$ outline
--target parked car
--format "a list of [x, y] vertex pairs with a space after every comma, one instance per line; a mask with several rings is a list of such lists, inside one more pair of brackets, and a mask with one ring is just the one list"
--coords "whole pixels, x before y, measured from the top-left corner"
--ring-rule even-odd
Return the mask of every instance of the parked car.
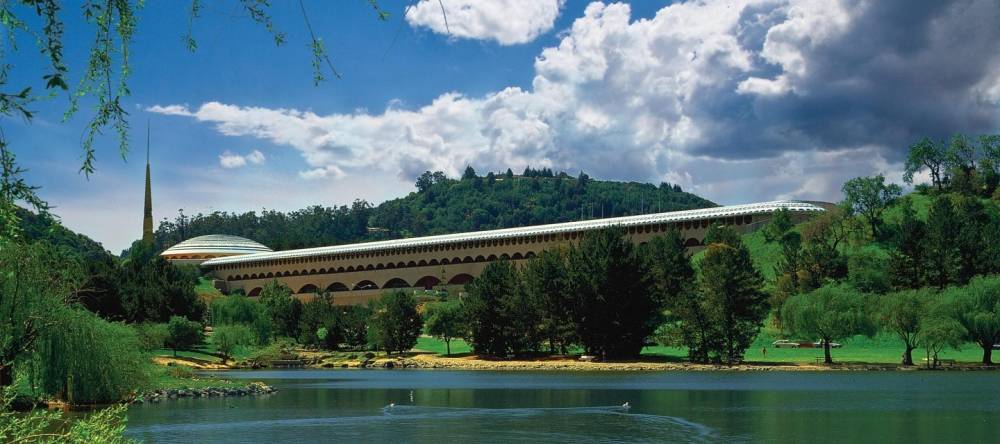
[[799, 343], [797, 342], [786, 340], [777, 340], [772, 343], [773, 348], [799, 348]]
[[[820, 340], [813, 343], [813, 347], [818, 348], [823, 348], [823, 342], [824, 341]], [[842, 344], [835, 342], [831, 342], [830, 345], [831, 348], [841, 348]]]

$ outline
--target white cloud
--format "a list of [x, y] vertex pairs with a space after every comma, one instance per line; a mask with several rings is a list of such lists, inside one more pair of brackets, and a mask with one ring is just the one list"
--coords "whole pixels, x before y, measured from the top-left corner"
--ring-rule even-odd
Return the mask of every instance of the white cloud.
[[551, 30], [565, 0], [424, 0], [409, 8], [406, 19], [410, 26], [427, 28], [439, 34], [448, 34], [456, 37], [481, 40], [493, 40], [502, 45], [509, 45], [526, 43]]
[[[510, 87], [475, 98], [451, 91], [421, 107], [409, 110], [392, 101], [381, 114], [364, 111], [324, 115], [306, 111], [208, 102], [193, 110], [181, 105], [148, 108], [153, 112], [188, 116], [213, 125], [223, 135], [254, 137], [298, 150], [309, 167], [298, 175], [305, 179], [356, 177], [381, 171], [409, 181], [425, 169], [441, 170], [456, 177], [467, 164], [483, 170], [545, 166], [572, 171], [584, 170], [597, 177], [677, 182], [722, 203], [796, 196], [837, 200], [841, 180], [882, 170], [899, 170], [897, 148], [916, 131], [925, 131], [920, 122], [944, 120], [948, 107], [931, 117], [921, 101], [916, 114], [908, 110], [907, 101], [935, 97], [915, 94], [901, 75], [937, 72], [911, 69], [931, 57], [911, 48], [906, 55], [885, 55], [895, 45], [867, 34], [859, 44], [855, 28], [879, 17], [868, 4], [847, 7], [848, 0], [837, 2], [792, 2], [787, 0], [689, 1], [664, 7], [650, 19], [632, 20], [629, 5], [592, 3], [555, 46], [544, 49], [537, 59], [531, 88]], [[995, 95], [996, 70], [987, 69], [947, 92], [955, 107], [993, 109], [972, 116], [997, 116], [996, 106], [984, 106], [981, 97]], [[954, 40], [946, 31], [936, 30], [927, 47]], [[1000, 65], [1000, 56], [980, 54], [983, 66]], [[855, 57], [849, 68], [833, 57]]]
[[220, 155], [219, 156], [220, 166], [228, 169], [239, 168], [245, 166], [249, 163], [257, 165], [264, 163], [265, 157], [263, 153], [258, 150], [254, 150], [245, 155], [236, 154], [227, 150]]

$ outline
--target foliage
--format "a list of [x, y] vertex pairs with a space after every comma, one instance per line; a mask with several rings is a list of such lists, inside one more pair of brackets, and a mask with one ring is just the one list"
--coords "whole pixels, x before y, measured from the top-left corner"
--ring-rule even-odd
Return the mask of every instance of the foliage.
[[371, 321], [371, 327], [376, 332], [377, 346], [384, 349], [388, 352], [403, 352], [412, 348], [420, 335], [423, 327], [423, 319], [417, 311], [416, 302], [411, 294], [401, 290], [384, 292], [372, 306]]
[[897, 184], [886, 184], [884, 175], [880, 174], [872, 177], [859, 177], [849, 180], [843, 185], [842, 190], [845, 196], [844, 203], [851, 212], [861, 216], [866, 219], [871, 229], [872, 238], [879, 239], [882, 213], [890, 203], [901, 195], [903, 189]]
[[108, 407], [74, 420], [68, 428], [62, 425], [67, 421], [62, 412], [58, 410], [47, 410], [37, 409], [22, 413], [13, 411], [11, 404], [14, 398], [13, 389], [5, 388], [0, 395], [0, 441], [12, 443], [68, 443], [119, 444], [130, 444], [136, 442], [124, 436], [126, 423], [126, 411], [129, 405], [124, 403]]
[[238, 324], [232, 324], [230, 325], [218, 325], [213, 328], [211, 340], [223, 357], [223, 363], [230, 358], [237, 347], [250, 345], [254, 342], [253, 332], [247, 326]]
[[346, 306], [338, 309], [335, 313], [335, 324], [340, 332], [342, 332], [344, 343], [353, 348], [358, 348], [367, 344], [369, 325], [369, 319], [371, 311], [367, 306]]
[[842, 285], [827, 285], [809, 293], [796, 295], [788, 299], [782, 308], [783, 327], [791, 334], [798, 335], [808, 338], [818, 338], [823, 341], [825, 362], [829, 364], [833, 362], [830, 353], [830, 342], [860, 334], [870, 336], [874, 334], [874, 326], [867, 311], [868, 296]]
[[982, 362], [987, 365], [992, 365], [992, 352], [994, 344], [1000, 343], [1000, 277], [977, 277], [963, 287], [951, 287], [946, 291], [946, 295], [953, 303], [953, 310], [952, 315], [966, 331], [966, 340], [976, 343], [983, 349], [983, 355]]
[[82, 272], [80, 263], [45, 243], [24, 244], [9, 242], [0, 242], [0, 328], [0, 387], [10, 385], [13, 381], [13, 366], [16, 361], [32, 351], [36, 341], [49, 328], [57, 323], [51, 316], [56, 310], [66, 304], [72, 291], [80, 284]]
[[903, 365], [913, 365], [912, 351], [918, 344], [918, 339], [921, 334], [921, 329], [926, 323], [925, 319], [928, 314], [928, 306], [935, 295], [930, 290], [923, 289], [919, 290], [906, 290], [899, 292], [887, 294], [880, 297], [877, 317], [880, 327], [896, 335], [904, 343]]
[[[224, 233], [247, 237], [279, 250], [428, 235], [573, 221], [583, 218], [609, 217], [709, 207], [715, 204], [671, 186], [591, 180], [582, 174], [583, 180], [562, 173], [545, 175], [529, 170], [531, 176], [499, 175], [500, 179], [458, 180], [448, 178], [441, 172], [426, 172], [417, 179], [417, 191], [374, 207], [367, 202], [358, 200], [348, 205], [329, 207], [314, 206], [287, 213], [272, 211], [237, 213], [217, 212], [161, 222], [155, 236], [158, 250], [180, 242], [184, 238], [207, 234]], [[374, 226], [381, 230], [367, 230]]]
[[478, 277], [466, 285], [468, 295], [460, 301], [469, 325], [467, 341], [477, 353], [503, 357], [509, 354], [527, 351], [519, 348], [517, 338], [522, 332], [515, 331], [515, 323], [512, 319], [512, 312], [506, 308], [513, 302], [523, 299], [519, 273], [515, 266], [510, 261], [502, 260], [489, 263]]
[[262, 346], [267, 344], [271, 337], [273, 329], [270, 316], [264, 305], [240, 294], [235, 294], [213, 300], [211, 306], [213, 323], [217, 325], [245, 325], [250, 329], [253, 336], [253, 344]]
[[53, 313], [59, 327], [48, 328], [40, 340], [35, 359], [39, 385], [48, 394], [72, 403], [104, 403], [125, 400], [143, 383], [146, 358], [141, 351], [139, 339], [133, 329], [123, 324], [107, 322], [84, 310], [63, 307]]
[[543, 252], [525, 265], [523, 270], [524, 290], [528, 301], [526, 305], [534, 307], [540, 318], [538, 322], [539, 334], [543, 340], [547, 341], [550, 353], [555, 353], [557, 348], [565, 354], [568, 347], [576, 341], [576, 329], [572, 318], [573, 296], [570, 292], [569, 278], [567, 273], [566, 252], [560, 249], [550, 249]]
[[922, 320], [916, 340], [917, 344], [926, 350], [928, 367], [936, 367], [938, 363], [938, 357], [940, 352], [947, 348], [958, 350], [963, 342], [967, 332], [961, 324], [952, 317], [936, 315], [926, 317]]
[[123, 261], [121, 280], [118, 284], [126, 319], [132, 322], [165, 322], [173, 316], [181, 316], [194, 320], [199, 320], [204, 316], [205, 304], [199, 300], [194, 292], [194, 288], [197, 284], [197, 269], [179, 267], [171, 264], [139, 241], [132, 245], [128, 258]]
[[275, 335], [294, 338], [298, 336], [298, 326], [302, 308], [302, 304], [299, 300], [292, 297], [292, 290], [285, 284], [276, 279], [264, 285], [259, 297], [259, 303], [265, 307], [270, 317]]
[[461, 306], [456, 304], [442, 303], [433, 306], [428, 311], [426, 324], [428, 334], [440, 339], [445, 342], [447, 356], [451, 354], [451, 339], [463, 337], [466, 331], [466, 326]]
[[142, 350], [148, 352], [154, 350], [163, 348], [170, 334], [167, 324], [163, 323], [144, 323], [140, 324], [132, 324], [137, 336]]
[[[335, 349], [343, 339], [342, 327], [337, 324], [337, 317], [335, 313], [338, 309], [333, 304], [332, 299], [328, 293], [323, 293], [303, 305], [302, 311], [299, 321], [299, 342], [308, 346], [319, 346], [326, 349]], [[318, 333], [322, 331], [322, 336]]]
[[913, 183], [914, 175], [925, 168], [929, 171], [932, 183], [939, 191], [942, 190], [944, 182], [943, 176], [946, 159], [946, 147], [941, 143], [937, 143], [926, 137], [916, 143], [910, 146], [907, 158], [904, 165], [904, 173], [903, 178], [906, 183]]
[[576, 300], [573, 313], [579, 340], [588, 353], [606, 358], [626, 358], [638, 356], [643, 346], [663, 320], [662, 302], [656, 293], [650, 291], [652, 281], [646, 262], [634, 244], [626, 238], [621, 228], [608, 228], [587, 233], [579, 243], [570, 249], [568, 260], [570, 289]]
[[882, 294], [891, 289], [889, 262], [882, 253], [872, 250], [863, 250], [850, 256], [847, 261], [848, 267], [847, 281], [855, 288], [863, 292], [870, 293]]
[[[715, 243], [708, 246], [706, 253], [700, 264], [701, 272], [698, 279], [698, 290], [702, 299], [702, 311], [707, 322], [714, 325], [718, 337], [710, 351], [727, 364], [740, 363], [744, 353], [758, 333], [762, 322], [768, 314], [767, 294], [763, 290], [763, 278], [752, 264], [749, 252], [737, 237], [732, 243]], [[724, 239], [730, 236], [719, 236]]]
[[770, 222], [765, 226], [764, 231], [765, 239], [769, 242], [774, 242], [780, 240], [793, 226], [790, 213], [787, 209], [783, 208], [771, 214]]
[[176, 358], [178, 350], [187, 350], [203, 341], [203, 329], [200, 323], [192, 321], [180, 316], [172, 316], [167, 324], [168, 332], [169, 333], [165, 345], [172, 349]]

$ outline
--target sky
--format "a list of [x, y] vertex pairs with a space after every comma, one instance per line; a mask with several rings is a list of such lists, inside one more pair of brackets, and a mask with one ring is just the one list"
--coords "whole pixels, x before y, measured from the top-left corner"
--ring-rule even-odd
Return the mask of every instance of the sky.
[[[916, 1], [908, 0], [847, 0], [643, 1], [616, 3], [552, 0], [505, 0], [379, 1], [391, 18], [380, 22], [368, 2], [303, 0], [312, 29], [322, 40], [340, 77], [313, 85], [308, 33], [297, 1], [278, 1], [268, 10], [287, 40], [280, 46], [232, 0], [204, 2], [200, 17], [189, 26], [199, 46], [189, 52], [182, 39], [190, 24], [185, 2], [149, 0], [137, 14], [140, 23], [130, 49], [129, 110], [131, 152], [123, 159], [111, 134], [97, 140], [97, 172], [88, 177], [78, 172], [82, 159], [81, 143], [92, 102], [64, 121], [68, 98], [62, 92], [33, 105], [34, 120], [3, 119], [3, 133], [43, 198], [52, 203], [65, 226], [88, 235], [116, 253], [141, 236], [143, 175], [147, 121], [149, 126], [155, 220], [212, 211], [292, 210], [311, 205], [342, 205], [361, 198], [377, 203], [414, 192], [413, 179], [426, 169], [456, 176], [469, 164], [480, 172], [543, 166], [602, 179], [673, 183], [723, 205], [777, 199], [840, 200], [840, 184], [852, 177], [884, 173], [889, 180], [900, 181], [907, 146], [922, 137], [945, 138], [954, 133], [1000, 133], [1000, 4], [993, 0]], [[70, 1], [62, 13], [70, 83], [79, 80], [94, 31]], [[21, 35], [15, 52], [4, 42], [5, 60], [14, 66], [7, 84], [41, 87], [44, 62], [29, 36]]]

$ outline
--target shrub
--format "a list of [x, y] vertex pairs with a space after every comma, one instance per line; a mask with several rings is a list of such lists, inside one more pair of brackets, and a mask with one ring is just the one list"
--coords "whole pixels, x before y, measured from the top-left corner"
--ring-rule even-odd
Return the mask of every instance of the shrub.
[[223, 364], [232, 356], [232, 352], [238, 347], [243, 346], [250, 345], [253, 339], [253, 335], [250, 329], [243, 325], [236, 324], [234, 325], [227, 325], [217, 326], [212, 333], [212, 341], [222, 355]]
[[203, 338], [203, 329], [200, 323], [192, 321], [180, 316], [172, 316], [168, 325], [168, 335], [166, 345], [174, 350], [174, 356], [177, 357], [177, 351], [188, 349], [202, 342]]
[[167, 324], [159, 323], [144, 323], [133, 326], [139, 339], [143, 351], [150, 351], [163, 348], [169, 335]]

